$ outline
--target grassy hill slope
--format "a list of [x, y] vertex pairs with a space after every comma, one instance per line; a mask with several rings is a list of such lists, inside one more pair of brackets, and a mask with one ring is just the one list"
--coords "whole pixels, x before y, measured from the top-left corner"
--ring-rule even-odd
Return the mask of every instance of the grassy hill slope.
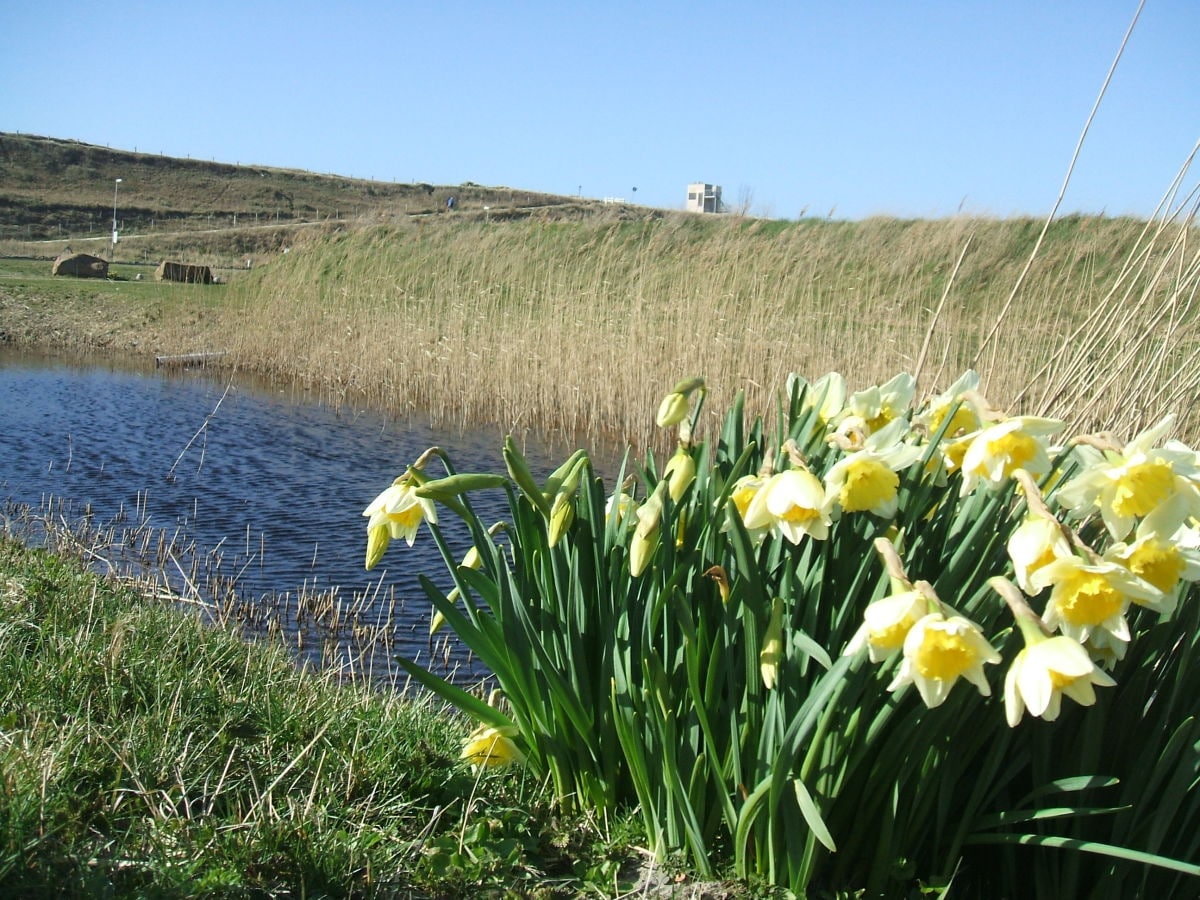
[[468, 183], [454, 186], [373, 181], [291, 169], [176, 158], [151, 153], [117, 150], [72, 140], [0, 132], [0, 239], [32, 241], [107, 234], [112, 224], [115, 179], [123, 179], [117, 191], [117, 219], [122, 236], [155, 232], [288, 224], [335, 220], [380, 220], [442, 211], [447, 197], [453, 195], [460, 211], [480, 211], [486, 205], [502, 215], [504, 210], [549, 207], [596, 207], [593, 201], [501, 187], [486, 187]]

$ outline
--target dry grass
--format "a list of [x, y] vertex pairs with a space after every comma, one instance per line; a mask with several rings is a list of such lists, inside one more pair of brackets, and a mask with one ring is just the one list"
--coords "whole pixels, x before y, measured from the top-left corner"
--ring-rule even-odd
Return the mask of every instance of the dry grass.
[[382, 226], [329, 235], [306, 243], [230, 289], [241, 316], [230, 345], [243, 366], [323, 389], [332, 400], [428, 414], [443, 423], [488, 423], [564, 436], [651, 438], [653, 412], [663, 391], [680, 378], [700, 373], [709, 380], [713, 415], [742, 389], [752, 410], [763, 410], [787, 372], [813, 376], [840, 369], [856, 388], [921, 365], [921, 388], [932, 391], [972, 365], [980, 370], [994, 403], [1063, 415], [1081, 427], [1129, 430], [1170, 407], [1188, 418], [1197, 392], [1197, 323], [1190, 306], [1198, 283], [1193, 218], [1174, 215], [1148, 224], [1130, 219], [1068, 218], [1053, 223], [1029, 274], [1008, 302], [1042, 225], [1033, 221], [972, 219], [788, 223], [676, 217], [657, 221]]

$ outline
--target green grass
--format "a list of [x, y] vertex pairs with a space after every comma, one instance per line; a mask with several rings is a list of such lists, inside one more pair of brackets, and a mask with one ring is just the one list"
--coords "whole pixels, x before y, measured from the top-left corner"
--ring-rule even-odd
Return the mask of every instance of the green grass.
[[514, 770], [482, 778], [457, 760], [466, 725], [428, 700], [369, 691], [298, 671], [283, 649], [252, 643], [98, 578], [74, 562], [6, 540], [0, 543], [0, 779], [0, 881], [9, 897], [475, 896], [480, 889], [550, 896], [614, 888], [617, 870], [629, 854], [626, 825], [602, 829], [596, 823], [556, 814], [543, 787]]
[[[108, 279], [86, 279], [52, 275], [52, 261], [37, 259], [6, 259], [0, 267], [0, 282], [7, 292], [33, 293], [65, 299], [77, 298], [89, 294], [110, 296], [128, 292], [142, 298], [160, 297], [174, 286], [154, 281], [155, 264], [117, 261], [110, 266]], [[141, 282], [135, 278], [139, 273], [142, 277]]]

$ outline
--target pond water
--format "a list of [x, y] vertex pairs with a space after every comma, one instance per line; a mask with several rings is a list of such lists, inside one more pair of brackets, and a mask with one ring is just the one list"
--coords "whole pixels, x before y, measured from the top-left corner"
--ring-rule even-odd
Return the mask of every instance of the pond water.
[[[237, 597], [230, 609], [251, 630], [281, 632], [307, 662], [379, 678], [394, 675], [393, 654], [435, 662], [460, 680], [476, 677], [467, 654], [449, 639], [428, 637], [429, 605], [416, 579], [421, 572], [446, 585], [445, 567], [429, 533], [423, 529], [412, 549], [395, 542], [374, 572], [364, 571], [365, 523], [361, 509], [431, 445], [446, 448], [459, 471], [503, 471], [499, 431], [448, 432], [370, 412], [335, 410], [279, 389], [221, 375], [126, 368], [111, 362], [83, 362], [0, 349], [0, 501], [4, 501], [4, 525], [9, 531], [50, 516], [61, 522], [86, 522], [92, 534], [108, 534], [107, 543], [142, 553], [147, 566], [165, 568], [172, 593]], [[504, 493], [493, 490], [472, 501], [488, 522], [506, 515]], [[549, 472], [561, 459], [533, 447], [528, 454], [535, 474]], [[465, 530], [442, 518], [451, 547], [465, 553]]]

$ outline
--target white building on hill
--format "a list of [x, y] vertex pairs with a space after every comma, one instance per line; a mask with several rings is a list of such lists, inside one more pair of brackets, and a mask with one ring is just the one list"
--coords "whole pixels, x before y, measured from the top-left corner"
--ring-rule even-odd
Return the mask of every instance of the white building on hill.
[[694, 183], [688, 185], [687, 201], [684, 209], [689, 212], [718, 213], [722, 211], [721, 194], [721, 186], [703, 183]]

